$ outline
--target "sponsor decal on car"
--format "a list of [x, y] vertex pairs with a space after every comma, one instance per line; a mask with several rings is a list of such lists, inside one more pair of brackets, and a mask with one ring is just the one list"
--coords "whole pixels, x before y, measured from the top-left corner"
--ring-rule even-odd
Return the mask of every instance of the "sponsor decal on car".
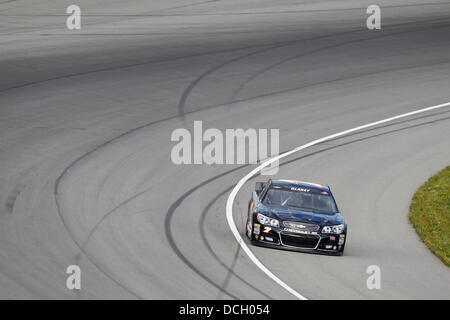
[[286, 227], [296, 229], [303, 229], [308, 228], [304, 225], [296, 222], [284, 221], [283, 223]]
[[263, 230], [264, 233], [267, 233], [271, 231], [273, 229], [271, 227], [265, 226]]
[[304, 234], [311, 234], [316, 235], [317, 233], [318, 232], [313, 232], [301, 230], [289, 228], [284, 228], [283, 231], [295, 233]]
[[334, 236], [330, 236], [330, 240], [333, 241], [335, 240], [335, 237]]
[[258, 235], [260, 232], [260, 224], [256, 224], [255, 222], [253, 232]]
[[340, 235], [340, 236], [339, 240], [338, 245], [341, 245], [339, 246], [343, 245], [345, 237], [345, 235]]
[[304, 188], [296, 187], [291, 187], [290, 190], [292, 191], [305, 192], [307, 193], [311, 191], [312, 190]]

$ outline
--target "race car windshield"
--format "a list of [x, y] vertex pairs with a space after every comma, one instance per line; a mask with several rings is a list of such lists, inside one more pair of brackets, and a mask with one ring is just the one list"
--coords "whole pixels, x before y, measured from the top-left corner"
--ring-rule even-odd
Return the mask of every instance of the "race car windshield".
[[287, 190], [276, 189], [271, 188], [267, 192], [264, 198], [263, 203], [266, 205], [272, 205], [286, 207], [291, 207], [301, 209], [333, 214], [337, 212], [337, 208], [334, 200], [330, 194], [313, 193], [309, 192], [303, 192]]

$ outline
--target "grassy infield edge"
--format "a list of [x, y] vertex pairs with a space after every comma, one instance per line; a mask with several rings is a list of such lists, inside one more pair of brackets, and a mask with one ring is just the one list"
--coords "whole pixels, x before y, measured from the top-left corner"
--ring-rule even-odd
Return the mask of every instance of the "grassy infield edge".
[[409, 219], [422, 240], [429, 249], [448, 267], [450, 267], [450, 166], [448, 166], [433, 176], [418, 189], [414, 195], [410, 206]]

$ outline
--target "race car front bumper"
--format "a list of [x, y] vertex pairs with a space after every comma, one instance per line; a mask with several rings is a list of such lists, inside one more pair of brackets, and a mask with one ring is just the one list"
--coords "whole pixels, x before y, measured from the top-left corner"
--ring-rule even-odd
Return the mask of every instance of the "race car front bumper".
[[342, 254], [343, 249], [346, 239], [346, 233], [338, 234], [323, 234], [315, 232], [305, 232], [290, 230], [292, 229], [278, 228], [256, 224], [255, 222], [252, 229], [253, 230], [251, 239], [254, 244], [268, 247], [298, 251], [330, 254], [337, 255]]

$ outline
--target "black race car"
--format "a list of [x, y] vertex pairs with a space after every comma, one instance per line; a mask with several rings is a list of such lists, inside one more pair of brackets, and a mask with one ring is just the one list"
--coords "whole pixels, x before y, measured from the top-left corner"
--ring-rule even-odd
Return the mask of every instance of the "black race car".
[[329, 187], [307, 182], [288, 180], [270, 180], [265, 183], [258, 181], [249, 204], [246, 232], [252, 243], [263, 246], [306, 252], [323, 253], [333, 255], [342, 255], [345, 247], [347, 230], [347, 225], [337, 206]]

